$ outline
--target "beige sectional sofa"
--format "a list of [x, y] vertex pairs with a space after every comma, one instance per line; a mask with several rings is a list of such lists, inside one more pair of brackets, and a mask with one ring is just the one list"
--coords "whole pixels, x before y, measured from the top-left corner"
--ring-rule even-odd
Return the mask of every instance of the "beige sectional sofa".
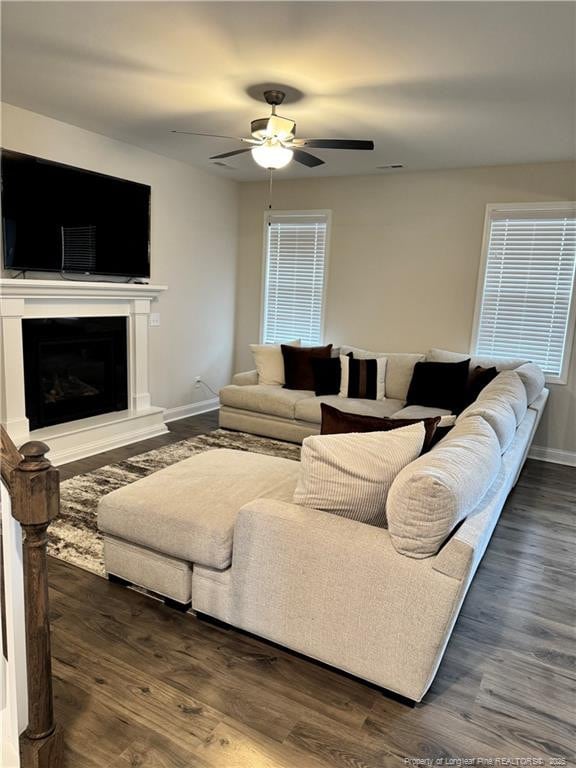
[[[433, 680], [461, 606], [511, 488], [515, 485], [547, 399], [543, 376], [528, 365], [528, 374], [497, 377], [493, 389], [457, 419], [456, 427], [434, 449], [403, 469], [393, 482], [388, 498], [389, 528], [379, 528], [292, 503], [300, 464], [286, 459], [228, 450], [215, 450], [192, 457], [104, 497], [99, 507], [99, 527], [104, 537], [106, 571], [111, 575], [144, 587], [205, 614], [278, 643], [416, 701], [421, 700]], [[252, 374], [243, 374], [224, 392], [222, 425], [292, 440], [318, 432], [318, 399], [311, 393], [292, 393], [277, 386], [275, 393], [253, 382]], [[401, 413], [409, 378], [407, 369], [416, 356], [398, 356], [398, 365], [390, 365], [392, 402], [359, 401], [345, 405], [360, 412]], [[426, 357], [434, 359], [448, 353], [432, 350]], [[521, 361], [507, 361], [506, 367], [517, 369]], [[517, 397], [519, 380], [524, 388]], [[442, 539], [442, 525], [449, 533]]]

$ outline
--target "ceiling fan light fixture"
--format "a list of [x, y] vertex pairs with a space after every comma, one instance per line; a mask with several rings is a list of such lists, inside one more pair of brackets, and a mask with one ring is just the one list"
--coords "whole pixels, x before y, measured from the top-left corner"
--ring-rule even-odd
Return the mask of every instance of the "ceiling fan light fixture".
[[292, 159], [294, 154], [293, 150], [285, 148], [281, 144], [269, 140], [263, 144], [251, 149], [251, 153], [254, 160], [257, 164], [266, 169], [272, 169], [276, 170], [285, 167]]

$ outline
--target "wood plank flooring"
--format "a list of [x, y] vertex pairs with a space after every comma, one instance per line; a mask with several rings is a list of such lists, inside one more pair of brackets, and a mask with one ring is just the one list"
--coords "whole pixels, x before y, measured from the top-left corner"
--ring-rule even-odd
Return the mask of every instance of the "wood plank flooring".
[[[166, 608], [159, 602], [51, 558], [50, 575], [56, 713], [65, 730], [67, 768], [379, 768], [406, 765], [406, 759], [505, 758], [542, 758], [542, 765], [572, 765], [575, 751], [576, 656], [574, 642], [576, 469], [529, 461], [507, 504], [463, 608], [435, 682], [423, 702], [412, 710], [368, 685], [236, 630], [216, 627]], [[216, 427], [216, 413], [171, 423], [170, 434], [63, 466], [62, 478]]]

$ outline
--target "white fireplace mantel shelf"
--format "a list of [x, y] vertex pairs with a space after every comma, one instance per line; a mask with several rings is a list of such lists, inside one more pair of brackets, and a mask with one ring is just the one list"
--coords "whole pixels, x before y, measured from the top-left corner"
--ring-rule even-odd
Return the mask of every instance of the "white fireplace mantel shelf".
[[[0, 320], [2, 344], [0, 379], [2, 422], [17, 446], [30, 439], [45, 439], [49, 444], [55, 465], [167, 432], [163, 417], [163, 408], [152, 406], [149, 391], [148, 337], [151, 303], [167, 290], [167, 286], [134, 283], [63, 280], [0, 279]], [[25, 319], [40, 318], [85, 317], [123, 316], [127, 319], [128, 349], [128, 409], [30, 432], [26, 414], [23, 339], [22, 326]]]
[[143, 298], [152, 300], [167, 290], [167, 286], [135, 283], [88, 281], [80, 281], [75, 279], [55, 280], [9, 279], [0, 279], [0, 298], [18, 298], [33, 299], [37, 298], [58, 299], [63, 297], [74, 298], [99, 298], [106, 299], [110, 298], [125, 299]]

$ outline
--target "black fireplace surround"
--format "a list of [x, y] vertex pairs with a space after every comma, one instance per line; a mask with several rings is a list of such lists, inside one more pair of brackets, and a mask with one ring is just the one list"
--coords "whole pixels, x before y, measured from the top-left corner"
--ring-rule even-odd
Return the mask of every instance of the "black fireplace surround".
[[23, 319], [23, 326], [25, 390], [26, 411], [31, 430], [125, 409], [128, 401], [127, 322], [125, 317], [81, 317], [72, 318]]

